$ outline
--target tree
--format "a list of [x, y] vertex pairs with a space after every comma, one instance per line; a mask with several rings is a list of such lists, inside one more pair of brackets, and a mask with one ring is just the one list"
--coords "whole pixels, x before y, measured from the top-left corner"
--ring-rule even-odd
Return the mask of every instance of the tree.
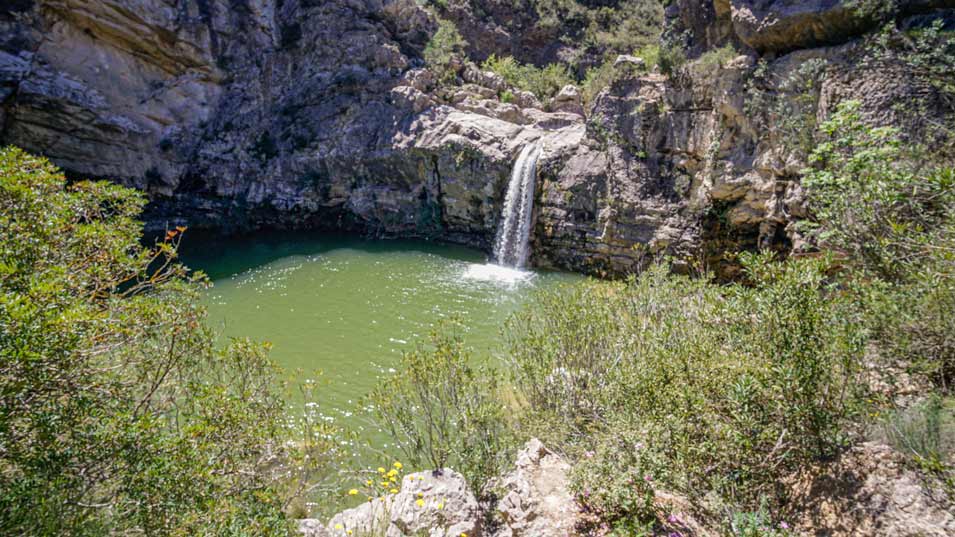
[[136, 220], [145, 202], [142, 194], [107, 182], [70, 183], [47, 161], [14, 148], [0, 149], [0, 482], [0, 533], [13, 535], [101, 535], [133, 532], [151, 535], [288, 535], [289, 528], [266, 470], [273, 461], [281, 430], [282, 407], [264, 345], [239, 340], [219, 349], [203, 322], [205, 312], [197, 298], [207, 279], [176, 262], [176, 248], [183, 229], [171, 230], [151, 247], [140, 244], [141, 224]]

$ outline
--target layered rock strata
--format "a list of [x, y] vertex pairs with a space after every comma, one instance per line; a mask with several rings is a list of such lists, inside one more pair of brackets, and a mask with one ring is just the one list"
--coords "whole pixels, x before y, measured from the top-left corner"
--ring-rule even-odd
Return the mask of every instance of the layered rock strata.
[[[0, 9], [0, 141], [46, 155], [77, 177], [109, 178], [142, 189], [150, 196], [149, 225], [158, 228], [182, 224], [235, 231], [261, 228], [343, 229], [381, 236], [421, 236], [490, 248], [512, 162], [525, 142], [542, 140], [532, 263], [606, 275], [625, 275], [666, 254], [688, 268], [703, 263], [732, 278], [735, 268], [726, 252], [762, 248], [787, 251], [802, 240], [791, 223], [805, 214], [798, 177], [807, 160], [803, 137], [843, 99], [860, 99], [869, 121], [902, 125], [916, 139], [926, 123], [951, 124], [954, 116], [933, 87], [901, 63], [867, 63], [864, 33], [879, 28], [881, 18], [846, 14], [850, 2], [750, 2], [742, 0], [674, 1], [668, 9], [668, 35], [681, 35], [691, 63], [669, 76], [647, 71], [638, 58], [620, 57], [610, 86], [588, 104], [572, 86], [546, 103], [463, 61], [457, 67], [457, 84], [443, 86], [421, 57], [436, 26], [435, 18], [412, 0], [14, 0]], [[951, 19], [949, 0], [916, 0], [892, 4], [896, 17]], [[782, 125], [779, 109], [806, 121], [801, 125]], [[919, 103], [922, 119], [895, 106], [899, 103]], [[706, 52], [727, 45], [736, 49], [714, 61]]]

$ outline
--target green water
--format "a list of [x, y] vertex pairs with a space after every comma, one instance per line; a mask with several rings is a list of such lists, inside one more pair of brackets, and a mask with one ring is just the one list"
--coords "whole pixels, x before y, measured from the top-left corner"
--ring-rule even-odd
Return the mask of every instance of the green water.
[[466, 341], [478, 355], [494, 360], [501, 358], [500, 330], [506, 317], [520, 307], [535, 291], [580, 281], [580, 276], [554, 272], [522, 273], [498, 270], [484, 264], [485, 254], [470, 249], [418, 241], [366, 241], [352, 237], [282, 233], [270, 233], [226, 240], [186, 235], [181, 249], [187, 266], [207, 272], [214, 284], [206, 299], [210, 323], [225, 336], [246, 336], [273, 343], [272, 357], [286, 372], [292, 386], [321, 370], [319, 402], [327, 414], [349, 418], [359, 399], [396, 365], [402, 353], [427, 336], [436, 322], [454, 316], [463, 321]]

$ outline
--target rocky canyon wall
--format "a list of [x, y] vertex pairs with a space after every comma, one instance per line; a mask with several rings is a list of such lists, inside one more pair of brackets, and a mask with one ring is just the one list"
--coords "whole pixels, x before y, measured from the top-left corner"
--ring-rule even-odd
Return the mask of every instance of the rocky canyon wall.
[[[726, 0], [672, 2], [667, 11], [667, 36], [689, 55], [689, 63], [668, 76], [642, 68], [637, 58], [619, 58], [610, 85], [585, 108], [573, 86], [546, 104], [466, 62], [459, 64], [457, 85], [440, 85], [421, 57], [437, 26], [434, 16], [412, 0], [11, 0], [0, 9], [0, 142], [43, 154], [78, 177], [108, 178], [143, 189], [151, 197], [148, 225], [158, 228], [180, 224], [236, 230], [261, 228], [344, 229], [384, 236], [423, 236], [488, 247], [496, 225], [511, 163], [526, 141], [543, 140], [532, 263], [612, 276], [632, 272], [659, 255], [673, 255], [687, 265], [700, 260], [731, 278], [734, 265], [725, 253], [761, 247], [787, 251], [801, 241], [791, 222], [805, 215], [799, 178], [807, 156], [800, 137], [843, 99], [860, 99], [871, 122], [901, 124], [912, 137], [922, 137], [927, 124], [953, 122], [952, 107], [905, 63], [866, 62], [867, 38], [885, 20], [837, 0], [805, 2]], [[893, 4], [896, 24], [950, 23], [954, 6], [949, 0], [914, 0]], [[548, 57], [548, 43], [530, 40], [528, 57]], [[526, 18], [525, 12], [509, 13], [496, 2], [491, 17]], [[781, 125], [780, 109], [804, 119], [802, 125]], [[899, 103], [919, 103], [921, 116], [898, 108]], [[470, 13], [456, 13], [460, 25], [474, 18]]]

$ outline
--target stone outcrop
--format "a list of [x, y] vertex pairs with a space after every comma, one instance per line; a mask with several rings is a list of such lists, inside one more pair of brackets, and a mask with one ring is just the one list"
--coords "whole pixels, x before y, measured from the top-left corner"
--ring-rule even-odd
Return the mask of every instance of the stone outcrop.
[[[899, 64], [866, 64], [861, 42], [840, 24], [845, 2], [673, 1], [667, 9], [669, 35], [685, 35], [691, 59], [716, 46], [735, 45], [739, 57], [716, 66], [697, 59], [670, 77], [647, 71], [636, 58], [624, 56], [616, 63], [612, 84], [585, 108], [575, 87], [566, 87], [550, 103], [508, 87], [503, 78], [461, 61], [457, 83], [448, 88], [423, 64], [422, 53], [437, 25], [433, 17], [413, 0], [17, 0], [0, 7], [0, 139], [48, 156], [75, 176], [109, 177], [144, 190], [152, 200], [146, 219], [153, 229], [179, 224], [235, 230], [281, 228], [349, 230], [379, 236], [422, 236], [488, 248], [493, 237], [511, 164], [525, 142], [543, 141], [531, 263], [607, 275], [632, 273], [660, 255], [705, 261], [728, 279], [736, 270], [724, 252], [762, 248], [786, 252], [803, 241], [790, 222], [806, 215], [798, 179], [807, 151], [791, 144], [801, 136], [773, 117], [775, 106], [794, 107], [809, 131], [843, 99], [860, 99], [871, 122], [901, 124], [915, 138], [928, 123], [950, 124], [955, 115], [939, 103], [938, 91]], [[897, 2], [898, 12], [951, 17], [950, 0]], [[493, 20], [523, 20], [513, 3], [491, 1]], [[894, 104], [917, 101], [932, 121], [918, 121]]]
[[494, 533], [494, 537], [563, 537], [573, 534], [577, 520], [578, 507], [569, 489], [569, 477], [570, 465], [562, 458], [549, 450], [537, 439], [532, 439], [518, 455], [514, 470], [502, 478], [495, 488], [500, 490], [501, 497], [496, 507], [496, 517], [501, 523], [500, 529]]
[[401, 488], [398, 493], [375, 499], [336, 515], [324, 526], [318, 521], [310, 519], [299, 521], [299, 530], [306, 537], [336, 537], [372, 535], [386, 537], [417, 537], [421, 535], [432, 537], [458, 537], [463, 534], [473, 537], [480, 536], [481, 516], [477, 501], [461, 475], [448, 469], [410, 474], [403, 478]]
[[855, 447], [827, 466], [808, 471], [792, 483], [798, 508], [797, 529], [808, 535], [824, 535], [830, 537], [871, 537], [891, 535], [901, 537], [941, 537], [955, 534], [955, 506], [939, 485], [926, 482], [927, 477], [910, 469], [902, 456], [885, 445], [866, 443]]

